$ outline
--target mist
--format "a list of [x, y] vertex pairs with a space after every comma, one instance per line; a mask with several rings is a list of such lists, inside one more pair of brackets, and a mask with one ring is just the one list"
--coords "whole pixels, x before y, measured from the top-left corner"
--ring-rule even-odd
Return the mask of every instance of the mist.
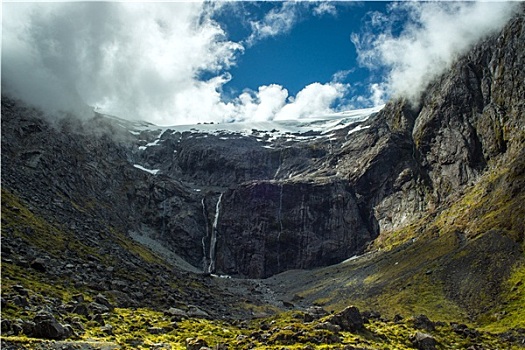
[[316, 16], [337, 14], [336, 6], [323, 2], [295, 7], [295, 2], [278, 4], [261, 19], [248, 19], [252, 33], [237, 42], [231, 41], [222, 26], [212, 18], [215, 12], [231, 10], [230, 6], [242, 12], [242, 6], [235, 7], [235, 3], [205, 2], [132, 3], [120, 2], [61, 2], [55, 3], [4, 3], [2, 31], [2, 92], [53, 113], [60, 111], [70, 112], [80, 116], [91, 116], [94, 110], [132, 120], [145, 120], [161, 125], [192, 124], [200, 122], [225, 122], [307, 118], [342, 110], [382, 104], [392, 97], [405, 97], [416, 101], [432, 79], [443, 73], [455, 59], [485, 37], [501, 29], [519, 6], [519, 2], [433, 2], [429, 3], [409, 2], [392, 3], [388, 13], [371, 13], [368, 24], [361, 32], [352, 36], [361, 64], [370, 68], [371, 78], [361, 84], [369, 83], [369, 96], [349, 96], [356, 88], [340, 81], [337, 73], [329, 82], [312, 82], [294, 95], [280, 84], [268, 84], [253, 90], [246, 89], [235, 96], [225, 96], [223, 88], [232, 78], [229, 72], [237, 63], [244, 51], [261, 41], [288, 33], [302, 18], [297, 11], [310, 12]]
[[[220, 72], [233, 64], [237, 53], [242, 51], [242, 45], [226, 40], [224, 30], [207, 15], [209, 10], [204, 3], [178, 3], [156, 4], [93, 2], [73, 3], [4, 3], [4, 14], [2, 52], [2, 87], [4, 91], [27, 102], [49, 110], [86, 111], [86, 106], [131, 119], [144, 119], [156, 122], [164, 122], [189, 119], [193, 116], [184, 114], [184, 106], [190, 104], [202, 104], [187, 99], [190, 91], [212, 91], [211, 96], [205, 96], [210, 101], [223, 82]], [[211, 78], [206, 81], [199, 81], [198, 76], [204, 73], [210, 74]]]
[[[224, 85], [232, 78], [228, 72], [245, 50], [245, 44], [228, 40], [226, 32], [212, 19], [214, 11], [221, 10], [222, 3], [193, 2], [145, 3], [75, 2], [71, 3], [4, 3], [4, 14], [2, 50], [2, 92], [54, 113], [58, 111], [72, 112], [80, 116], [93, 114], [93, 110], [132, 120], [136, 119], [145, 120], [161, 125], [190, 124], [201, 122], [224, 122], [306, 117], [331, 111], [335, 101], [342, 97], [347, 87], [335, 82], [309, 84], [295, 96], [290, 96], [287, 89], [277, 84], [262, 86], [256, 91], [247, 90], [232, 98], [225, 99], [222, 92]], [[263, 18], [261, 24], [252, 23], [254, 33], [248, 38], [253, 42], [268, 37], [268, 18]], [[271, 36], [289, 31], [294, 22], [292, 18], [285, 27], [274, 20]], [[282, 8], [288, 13], [293, 5], [283, 3]], [[314, 101], [307, 101], [308, 96], [315, 96]]]
[[[484, 38], [502, 29], [518, 8], [520, 2], [402, 2], [391, 5], [388, 14], [377, 13], [371, 14], [368, 30], [362, 33], [353, 35], [352, 39], [358, 51], [360, 64], [370, 68], [372, 72], [382, 71], [379, 81], [373, 84], [374, 93], [378, 96], [393, 98], [403, 97], [415, 103], [432, 80], [445, 72], [457, 58], [465, 53]], [[405, 23], [401, 31], [397, 30], [401, 22]]]

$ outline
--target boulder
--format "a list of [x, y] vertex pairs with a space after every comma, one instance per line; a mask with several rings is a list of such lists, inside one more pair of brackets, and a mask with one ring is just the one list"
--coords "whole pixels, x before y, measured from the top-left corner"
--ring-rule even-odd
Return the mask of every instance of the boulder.
[[165, 311], [164, 313], [169, 316], [180, 319], [187, 317], [189, 315], [183, 310], [178, 308], [172, 307]]
[[91, 313], [98, 314], [108, 313], [110, 310], [107, 306], [96, 302], [93, 302], [88, 305], [88, 309], [89, 309]]
[[2, 319], [0, 323], [1, 326], [1, 330], [2, 334], [6, 334], [10, 332], [12, 329], [12, 323], [11, 321], [6, 319]]
[[430, 331], [434, 331], [435, 329], [435, 323], [430, 320], [426, 315], [422, 314], [411, 318], [409, 321], [413, 324], [414, 328], [424, 330]]
[[327, 315], [328, 315], [328, 312], [321, 307], [317, 306], [311, 306], [305, 311], [304, 318], [304, 322], [311, 322]]
[[86, 318], [89, 314], [89, 311], [87, 305], [83, 303], [75, 304], [71, 312], [79, 315], [86, 316]]
[[112, 311], [114, 308], [114, 306], [110, 303], [106, 297], [99, 293], [95, 296], [95, 300], [94, 301], [99, 304], [103, 305], [107, 307], [109, 311]]
[[338, 326], [344, 331], [348, 331], [352, 332], [359, 331], [364, 329], [364, 324], [362, 316], [360, 312], [357, 307], [353, 306], [349, 306], [342, 311], [334, 315], [330, 316], [326, 321], [332, 324]]
[[187, 338], [185, 342], [186, 344], [186, 349], [189, 350], [199, 350], [204, 347], [207, 347], [208, 345], [206, 341], [200, 338]]
[[196, 306], [192, 306], [189, 306], [189, 311], [188, 309], [187, 315], [191, 317], [200, 317], [204, 318], [209, 317], [209, 315], [206, 311], [202, 310]]
[[342, 328], [338, 325], [328, 322], [322, 322], [317, 324], [313, 327], [316, 329], [324, 329], [329, 331], [333, 333], [338, 333], [341, 329]]
[[36, 258], [30, 263], [30, 267], [37, 271], [42, 272], [46, 272], [47, 270], [47, 264], [45, 260], [41, 258]]
[[55, 319], [53, 315], [43, 312], [36, 315], [33, 320], [35, 324], [33, 331], [33, 335], [38, 338], [53, 339], [63, 339], [67, 337], [68, 333], [64, 327]]
[[417, 333], [410, 338], [410, 339], [413, 345], [416, 349], [423, 350], [435, 350], [438, 343], [437, 342], [434, 337], [428, 334], [420, 332], [415, 332]]

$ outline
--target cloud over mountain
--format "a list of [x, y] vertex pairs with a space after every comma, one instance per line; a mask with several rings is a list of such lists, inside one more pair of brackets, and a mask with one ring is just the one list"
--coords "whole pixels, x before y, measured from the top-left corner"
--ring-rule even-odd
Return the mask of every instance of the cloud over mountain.
[[[309, 79], [291, 94], [284, 84], [271, 81], [260, 83], [250, 89], [238, 89], [233, 93], [224, 86], [233, 80], [232, 74], [243, 53], [266, 41], [291, 35], [298, 23], [313, 17], [338, 16], [339, 4], [323, 2], [248, 3], [192, 2], [142, 3], [109, 2], [68, 2], [62, 3], [7, 3], [3, 5], [2, 72], [2, 91], [51, 111], [62, 110], [89, 115], [93, 107], [124, 118], [148, 120], [160, 124], [191, 124], [199, 122], [214, 122], [304, 118], [354, 106], [359, 107], [381, 104], [391, 96], [405, 96], [414, 100], [430, 80], [442, 72], [459, 55], [481, 38], [501, 27], [512, 13], [516, 3], [403, 3], [392, 3], [387, 14], [377, 12], [371, 15], [368, 30], [352, 37], [363, 65], [381, 68], [371, 71], [379, 77], [363, 83], [348, 83], [349, 74], [355, 67], [349, 66], [336, 69], [331, 80]], [[232, 40], [227, 27], [216, 15], [232, 10], [248, 32]], [[315, 50], [315, 39], [302, 37], [310, 45], [306, 51], [294, 52], [289, 62], [300, 62]], [[369, 97], [356, 90], [369, 82]], [[261, 64], [271, 67], [273, 51]], [[249, 7], [260, 9], [256, 14], [249, 14]]]
[[[499, 30], [511, 17], [519, 3], [515, 2], [402, 2], [391, 4], [388, 14], [376, 13], [371, 15], [369, 31], [353, 35], [352, 39], [358, 50], [360, 63], [373, 69], [387, 69], [387, 76], [381, 83], [375, 83], [373, 90], [376, 96], [381, 94], [396, 97], [405, 97], [411, 100], [416, 100], [431, 81], [445, 71], [456, 59], [484, 37]], [[400, 23], [405, 21], [403, 29], [399, 32]]]
[[[195, 2], [191, 3], [87, 3], [9, 3], [4, 6], [2, 65], [2, 86], [4, 91], [49, 110], [73, 111], [78, 114], [89, 113], [91, 106], [125, 118], [149, 120], [161, 124], [195, 123], [205, 121], [225, 121], [259, 119], [272, 119], [277, 115], [295, 117], [291, 112], [304, 116], [328, 110], [341, 91], [342, 84], [312, 84], [294, 98], [280, 85], [261, 86], [257, 91], [246, 91], [227, 101], [222, 94], [222, 88], [231, 78], [228, 69], [236, 63], [237, 56], [243, 52], [245, 44], [231, 41], [219, 23], [212, 19], [213, 12], [221, 8], [220, 4]], [[259, 40], [288, 31], [294, 25], [296, 6], [291, 3], [283, 3], [259, 21], [252, 23], [252, 33], [248, 40]], [[318, 90], [319, 94], [311, 103], [302, 98], [313, 90]]]

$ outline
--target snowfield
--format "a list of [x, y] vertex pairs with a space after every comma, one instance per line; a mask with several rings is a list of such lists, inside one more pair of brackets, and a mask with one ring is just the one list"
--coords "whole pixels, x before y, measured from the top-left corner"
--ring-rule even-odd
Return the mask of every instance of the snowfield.
[[[223, 123], [210, 123], [187, 125], [159, 126], [143, 122], [129, 122], [128, 127], [130, 134], [139, 135], [144, 131], [158, 132], [158, 136], [153, 140], [138, 148], [142, 150], [158, 145], [163, 134], [168, 131], [174, 134], [188, 132], [199, 134], [204, 138], [209, 134], [219, 136], [225, 140], [248, 136], [254, 137], [260, 141], [272, 142], [279, 138], [284, 138], [288, 141], [308, 141], [317, 138], [332, 138], [335, 131], [353, 124], [358, 124], [347, 133], [350, 134], [368, 128], [359, 124], [365, 121], [384, 107], [383, 105], [370, 108], [347, 111], [324, 115], [315, 118], [265, 121], [254, 121]], [[152, 170], [141, 169], [145, 171], [152, 172]], [[266, 145], [262, 147], [272, 147]]]

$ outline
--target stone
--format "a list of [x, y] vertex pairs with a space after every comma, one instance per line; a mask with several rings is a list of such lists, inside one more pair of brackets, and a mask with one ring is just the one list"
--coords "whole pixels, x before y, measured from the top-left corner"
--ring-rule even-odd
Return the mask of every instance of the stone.
[[95, 296], [94, 301], [99, 304], [103, 305], [107, 307], [109, 311], [111, 311], [115, 308], [114, 307], [108, 300], [105, 296], [99, 293]]
[[66, 329], [55, 319], [53, 315], [44, 312], [36, 315], [33, 320], [35, 324], [33, 331], [33, 335], [38, 338], [53, 339], [57, 340], [65, 338], [67, 335]]
[[47, 264], [45, 260], [41, 258], [36, 258], [30, 263], [30, 267], [37, 271], [42, 272], [46, 272], [47, 270]]
[[305, 311], [304, 316], [304, 322], [311, 322], [327, 315], [328, 315], [328, 312], [321, 307], [317, 306], [311, 306]]
[[96, 302], [93, 302], [88, 305], [88, 308], [91, 313], [98, 314], [108, 313], [110, 310], [107, 306]]
[[22, 324], [17, 322], [18, 323], [14, 323], [13, 322], [11, 331], [14, 335], [18, 335], [22, 333], [23, 331], [23, 329]]
[[35, 322], [29, 321], [22, 321], [21, 324], [23, 331], [24, 334], [28, 336], [32, 336], [34, 334], [34, 330], [36, 325]]
[[166, 332], [166, 330], [164, 328], [160, 327], [149, 327], [147, 330], [148, 333], [156, 335], [161, 334], [167, 333]]
[[12, 302], [13, 304], [18, 306], [24, 308], [29, 306], [29, 303], [27, 299], [28, 298], [18, 295], [14, 297], [13, 296]]
[[10, 332], [11, 332], [12, 328], [12, 323], [10, 320], [6, 319], [2, 319], [0, 323], [1, 327], [1, 330], [2, 334], [6, 334]]
[[476, 338], [480, 335], [478, 331], [470, 328], [466, 325], [464, 324], [452, 323], [450, 324], [454, 332], [461, 335], [466, 338]]
[[190, 317], [200, 317], [204, 318], [209, 317], [209, 314], [205, 311], [197, 307], [198, 306], [190, 305], [187, 314]]
[[73, 313], [87, 317], [89, 314], [89, 310], [86, 304], [82, 303], [76, 305], [74, 305], [72, 310], [70, 311]]
[[109, 324], [103, 325], [100, 329], [102, 332], [108, 335], [113, 335], [113, 326]]
[[189, 315], [183, 310], [178, 308], [172, 307], [163, 313], [167, 314], [166, 315], [174, 317], [175, 319], [180, 320], [187, 317]]
[[341, 328], [339, 325], [333, 324], [329, 322], [321, 322], [323, 323], [319, 323], [314, 326], [315, 329], [324, 329], [330, 331], [334, 333], [338, 333], [341, 329]]
[[362, 312], [362, 316], [364, 320], [364, 322], [368, 322], [371, 319], [375, 320], [379, 320], [381, 319], [381, 315], [379, 312], [370, 310], [367, 310]]
[[77, 303], [84, 303], [85, 299], [83, 294], [76, 294], [72, 296], [72, 300]]
[[416, 334], [412, 336], [411, 337], [410, 339], [413, 345], [416, 349], [423, 350], [436, 350], [436, 346], [438, 345], [437, 341], [431, 335], [424, 333], [420, 332], [416, 332]]
[[419, 329], [430, 331], [434, 331], [435, 329], [435, 323], [430, 320], [426, 315], [422, 314], [411, 318], [409, 321], [413, 324], [414, 328]]
[[200, 338], [188, 338], [185, 340], [186, 350], [199, 350], [203, 347], [207, 347], [208, 345], [206, 341]]
[[25, 297], [29, 296], [29, 291], [22, 286], [20, 285], [14, 285], [12, 288], [20, 295]]
[[344, 331], [348, 331], [352, 332], [364, 330], [364, 324], [362, 316], [360, 312], [357, 307], [353, 306], [349, 306], [342, 311], [338, 313], [327, 318], [327, 322], [338, 326]]

